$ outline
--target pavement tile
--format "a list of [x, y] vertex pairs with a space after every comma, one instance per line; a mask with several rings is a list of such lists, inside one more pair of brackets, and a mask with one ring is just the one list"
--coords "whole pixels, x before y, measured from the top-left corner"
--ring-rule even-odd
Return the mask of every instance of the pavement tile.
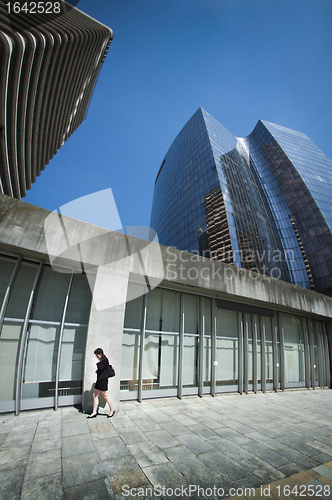
[[50, 475], [44, 477], [40, 477], [32, 480], [24, 481], [22, 488], [22, 492], [20, 500], [29, 500], [33, 499], [37, 500], [62, 500], [64, 497], [62, 482], [62, 478], [60, 473], [56, 474]]
[[35, 428], [31, 429], [21, 429], [17, 430], [15, 429], [11, 430], [2, 444], [2, 449], [7, 448], [11, 448], [17, 446], [26, 446], [24, 445], [30, 446], [34, 438], [35, 432]]
[[[119, 436], [121, 437], [125, 444], [133, 444], [139, 442], [141, 442], [147, 440], [146, 433], [143, 433], [139, 428], [135, 426], [136, 427], [123, 428], [117, 429]], [[160, 431], [155, 431], [158, 432]]]
[[62, 416], [61, 417], [62, 423], [76, 422], [84, 422], [86, 419], [86, 414], [83, 413], [75, 408], [73, 409], [75, 410], [68, 412], [62, 412]]
[[96, 447], [93, 440], [92, 436], [89, 434], [82, 434], [84, 435], [79, 435], [64, 437], [62, 440], [62, 457], [65, 458], [70, 456], [79, 455], [83, 454], [96, 452]]
[[80, 485], [67, 488], [64, 489], [64, 496], [65, 500], [88, 500], [101, 499], [105, 500], [109, 499], [115, 500], [115, 497], [108, 479], [101, 479]]
[[322, 476], [328, 478], [326, 479], [332, 480], [332, 470], [331, 468], [324, 465], [320, 465], [320, 466], [313, 468], [313, 471], [316, 472]]
[[123, 457], [130, 454], [129, 450], [120, 437], [110, 437], [112, 438], [107, 438], [95, 440], [95, 450], [97, 447], [97, 450], [99, 457], [102, 461], [107, 460], [111, 460], [111, 459]]
[[312, 491], [314, 494], [317, 497], [323, 498], [325, 500], [332, 500], [332, 490], [329, 486], [324, 484], [323, 482], [318, 479], [316, 479], [311, 481], [305, 485], [307, 490], [308, 497], [310, 497]]
[[31, 454], [27, 464], [24, 480], [29, 480], [58, 473], [61, 473], [61, 449], [53, 449], [51, 450], [44, 451], [37, 453]]
[[164, 421], [160, 422], [161, 427], [174, 436], [180, 436], [178, 435], [188, 434], [188, 432], [191, 432], [191, 429], [188, 429], [177, 422], [176, 423], [173, 419], [169, 418], [169, 421]]
[[155, 486], [159, 485], [168, 488], [177, 488], [183, 486], [189, 486], [189, 482], [179, 471], [171, 462], [150, 466], [143, 469], [144, 473], [152, 485]]
[[31, 449], [31, 453], [40, 453], [38, 452], [59, 448], [61, 448], [61, 439], [60, 434], [56, 433], [56, 435], [47, 439], [45, 439], [40, 437], [36, 437], [33, 441]]
[[247, 431], [246, 436], [255, 441], [275, 451], [277, 451], [283, 449], [286, 445], [283, 443], [258, 432], [259, 431], [251, 431], [253, 432], [248, 432]]
[[322, 476], [318, 476], [318, 478], [317, 479], [323, 483], [331, 487], [332, 490], [332, 481]]
[[303, 470], [303, 467], [299, 466], [301, 465], [295, 464], [294, 463], [286, 466], [280, 467], [278, 470], [284, 474], [286, 476], [290, 476], [299, 472]]
[[119, 458], [106, 461], [103, 462], [107, 476], [110, 482], [114, 494], [120, 493], [125, 485], [126, 485], [130, 488], [143, 486], [148, 482], [142, 470], [138, 465], [132, 456], [127, 456], [125, 457]]
[[23, 479], [25, 471], [26, 463], [26, 459], [21, 459], [23, 460], [19, 460], [8, 462], [0, 466], [0, 484], [1, 500], [14, 499], [18, 499], [20, 494], [21, 486]]
[[247, 469], [255, 475], [262, 479], [260, 484], [263, 484], [263, 480], [268, 479], [264, 482], [268, 483], [284, 478], [285, 474], [279, 470], [262, 460], [257, 457], [252, 456], [252, 457], [244, 459], [239, 462], [241, 466]]
[[200, 455], [200, 459], [204, 461], [207, 465], [223, 476], [228, 482], [232, 482], [250, 477], [252, 473], [240, 465], [236, 462], [225, 455], [219, 452], [210, 452]]
[[223, 428], [225, 428], [225, 424], [220, 421], [218, 421], [215, 419], [208, 417], [200, 415], [200, 416], [196, 418], [196, 423], [200, 423], [213, 430]]
[[167, 422], [169, 423], [173, 423], [174, 422], [172, 418], [159, 409], [153, 408], [143, 412], [149, 417], [154, 420], [160, 425]]
[[318, 465], [319, 465], [319, 460], [318, 462], [315, 456], [315, 458], [311, 458], [306, 455], [291, 448], [287, 447], [285, 447], [281, 452], [284, 457], [289, 459], [290, 461], [299, 465], [302, 467], [302, 470], [309, 469]]
[[[258, 443], [251, 443], [243, 446], [253, 454], [264, 460], [268, 463], [274, 467], [279, 468], [290, 464], [292, 461], [273, 451]], [[281, 452], [282, 454], [282, 449]]]
[[291, 476], [291, 480], [292, 479], [300, 484], [305, 484], [315, 478], [319, 477], [319, 474], [311, 470], [306, 470], [308, 471], [303, 471], [298, 473]]
[[63, 470], [63, 483], [65, 488], [104, 478], [107, 476], [103, 465], [106, 462], [101, 462], [98, 457], [97, 453], [87, 453], [89, 454], [84, 454], [63, 458], [62, 462]]
[[178, 440], [173, 437], [170, 433], [165, 430], [161, 430], [163, 431], [157, 431], [149, 432], [145, 433], [146, 438], [150, 439], [155, 445], [162, 449], [170, 448], [180, 444]]
[[253, 442], [253, 440], [245, 435], [238, 432], [232, 429], [226, 428], [220, 428], [222, 429], [217, 429], [216, 432], [220, 438], [221, 437], [230, 440], [239, 445], [242, 445], [247, 444]]
[[139, 427], [142, 432], [156, 431], [161, 430], [161, 428], [159, 424], [152, 419], [148, 417], [144, 416], [146, 418], [136, 420], [136, 424], [138, 428]]
[[329, 446], [319, 441], [311, 441], [309, 445], [317, 449], [320, 452], [316, 454], [319, 454], [324, 453], [330, 456], [332, 456], [332, 446]]
[[12, 461], [16, 461], [20, 459], [28, 458], [30, 452], [31, 446], [29, 445], [25, 445], [23, 446], [9, 447], [5, 448], [1, 447], [0, 452], [0, 466], [7, 463]]
[[282, 442], [286, 445], [300, 452], [309, 456], [309, 457], [313, 457], [316, 455], [320, 454], [318, 449], [311, 446], [310, 445], [303, 442], [298, 441], [292, 437], [285, 436], [287, 437], [279, 438], [277, 439]]
[[233, 442], [227, 439], [218, 438], [211, 441], [213, 447], [221, 451], [228, 456], [234, 460], [237, 461], [247, 458], [252, 457], [252, 455], [249, 451]]
[[76, 435], [85, 434], [89, 434], [90, 430], [88, 425], [86, 419], [78, 422], [73, 421], [67, 422], [62, 423], [62, 438]]
[[[127, 415], [117, 415], [117, 414], [112, 417], [112, 425], [118, 430], [125, 428], [126, 429], [130, 427], [136, 427], [135, 422], [130, 419]], [[98, 416], [97, 418], [92, 420], [99, 421]]]
[[204, 439], [211, 440], [215, 439], [220, 437], [219, 434], [202, 424], [195, 424], [197, 425], [190, 426], [190, 431], [194, 432], [195, 433]]
[[7, 436], [9, 431], [7, 432], [0, 432], [0, 447], [4, 441], [5, 440]]
[[201, 460], [192, 452], [184, 445], [180, 445], [173, 448], [169, 448], [165, 450], [165, 454], [170, 461], [185, 475], [190, 473], [191, 471], [195, 471], [204, 469], [208, 468], [205, 462]]
[[161, 450], [150, 441], [144, 441], [144, 442], [128, 445], [127, 446], [128, 451], [130, 452], [140, 466], [141, 467], [147, 467], [151, 465], [154, 465], [168, 462], [168, 460], [164, 453], [160, 451]]
[[197, 424], [196, 420], [195, 420], [191, 418], [186, 414], [180, 414], [182, 413], [178, 414], [171, 415], [173, 419], [174, 420], [178, 423], [185, 427], [191, 426]]
[[125, 413], [127, 417], [128, 417], [136, 423], [137, 423], [137, 420], [143, 420], [147, 418], [145, 413], [141, 411], [141, 409], [136, 408], [136, 406], [132, 409], [124, 410]]
[[[222, 476], [212, 469], [208, 467], [208, 469], [193, 471], [185, 475], [191, 484], [191, 492], [199, 494], [203, 494], [201, 489], [205, 490], [212, 489], [212, 494], [208, 496], [209, 499], [214, 500], [228, 496], [229, 491], [231, 486]], [[208, 490], [207, 493], [211, 493]]]
[[212, 451], [214, 451], [214, 447], [205, 440], [200, 437], [197, 435], [190, 433], [191, 434], [186, 434], [178, 436], [177, 439], [195, 454], [198, 455]]

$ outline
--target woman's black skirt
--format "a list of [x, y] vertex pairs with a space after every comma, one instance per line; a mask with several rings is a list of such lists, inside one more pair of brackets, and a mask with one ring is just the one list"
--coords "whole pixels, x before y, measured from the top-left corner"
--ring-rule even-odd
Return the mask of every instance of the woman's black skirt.
[[95, 389], [102, 391], [107, 391], [108, 389], [108, 379], [100, 379], [102, 380], [97, 380], [97, 382], [95, 384]]

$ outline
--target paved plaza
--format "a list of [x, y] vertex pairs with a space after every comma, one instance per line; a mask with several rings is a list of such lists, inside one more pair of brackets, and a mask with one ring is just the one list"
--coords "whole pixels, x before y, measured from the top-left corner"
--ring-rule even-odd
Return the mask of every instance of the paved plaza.
[[140, 498], [218, 498], [231, 496], [235, 498], [332, 498], [332, 391], [319, 389], [260, 394], [193, 397], [147, 400], [142, 403], [134, 402], [121, 403], [116, 415], [109, 420], [104, 413], [89, 421], [79, 408], [71, 407], [23, 412], [17, 417], [12, 414], [0, 414], [0, 500], [54, 500], [86, 500]]

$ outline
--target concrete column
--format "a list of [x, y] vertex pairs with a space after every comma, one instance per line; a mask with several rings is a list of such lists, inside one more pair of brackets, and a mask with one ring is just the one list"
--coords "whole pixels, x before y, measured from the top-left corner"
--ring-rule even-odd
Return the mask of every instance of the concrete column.
[[278, 354], [277, 333], [277, 328], [276, 319], [272, 317], [272, 331], [273, 353], [273, 388], [276, 392], [278, 389], [278, 374], [279, 370], [278, 361]]
[[184, 339], [184, 297], [182, 292], [180, 295], [180, 313], [179, 336], [179, 352], [178, 375], [178, 388], [177, 395], [179, 399], [182, 399], [183, 374], [183, 361]]
[[306, 318], [302, 317], [302, 328], [304, 340], [305, 358], [305, 378], [306, 388], [309, 389], [310, 387], [310, 357], [309, 344], [308, 327], [308, 323]]
[[309, 336], [310, 356], [310, 365], [311, 369], [310, 371], [311, 381], [311, 385], [313, 389], [316, 387], [316, 379], [315, 375], [316, 363], [314, 348], [314, 330], [313, 332], [314, 325], [314, 321], [312, 320], [308, 320], [309, 326]]
[[137, 398], [138, 402], [142, 402], [143, 380], [144, 353], [145, 341], [146, 320], [147, 316], [147, 294], [143, 295], [142, 310], [141, 322], [140, 331], [140, 341], [139, 358], [138, 381], [138, 387]]
[[264, 320], [265, 321], [263, 316], [260, 316], [259, 318], [261, 342], [261, 388], [263, 392], [266, 392], [266, 343], [265, 324]]
[[318, 353], [318, 370], [319, 386], [324, 388], [325, 384], [325, 368], [324, 347], [322, 341], [322, 337], [321, 322], [319, 321], [315, 321], [316, 336]]
[[198, 390], [198, 394], [201, 398], [203, 396], [204, 376], [204, 336], [205, 330], [204, 307], [204, 297], [199, 297], [199, 361], [198, 365], [199, 367], [199, 371], [198, 383], [199, 385]]
[[217, 365], [214, 364], [217, 362], [216, 347], [216, 304], [215, 299], [212, 299], [211, 304], [212, 309], [211, 320], [211, 395], [215, 397], [216, 389], [216, 373]]
[[284, 337], [284, 332], [282, 322], [281, 313], [277, 312], [277, 316], [278, 332], [279, 336], [280, 360], [280, 387], [283, 392], [285, 389], [285, 358]]
[[[96, 359], [94, 353], [95, 348], [101, 347], [115, 370], [116, 376], [109, 379], [109, 394], [113, 402], [115, 410], [119, 407], [120, 385], [121, 355], [124, 319], [129, 273], [128, 269], [125, 269], [120, 260], [118, 263], [98, 267], [96, 273], [93, 291], [93, 299], [90, 314], [86, 346], [83, 385], [83, 394], [82, 403], [84, 412], [91, 412], [93, 403], [92, 397], [96, 376], [95, 372], [96, 368]], [[105, 407], [106, 403], [101, 396], [100, 401], [100, 405]], [[112, 303], [119, 304], [112, 307]]]
[[257, 375], [257, 361], [258, 357], [257, 350], [257, 316], [253, 314], [252, 317], [252, 340], [253, 338], [252, 352], [253, 360], [252, 358], [253, 374], [253, 392], [256, 393], [257, 391], [258, 378]]
[[243, 394], [243, 382], [244, 371], [243, 342], [243, 314], [240, 312], [238, 312], [238, 367], [238, 390], [240, 394]]
[[[328, 347], [331, 346], [332, 337], [331, 332], [332, 334], [331, 329], [332, 324], [328, 322], [328, 324], [324, 323], [323, 326], [324, 337], [325, 349], [326, 363], [327, 387], [331, 389], [331, 349]], [[330, 337], [330, 341], [329, 343], [329, 339]]]
[[243, 370], [244, 376], [243, 375], [244, 385], [243, 390], [247, 395], [248, 391], [248, 382], [249, 376], [248, 369], [249, 365], [248, 360], [249, 356], [248, 341], [249, 319], [249, 316], [246, 312], [243, 315], [243, 356], [244, 360], [243, 364], [244, 366]]

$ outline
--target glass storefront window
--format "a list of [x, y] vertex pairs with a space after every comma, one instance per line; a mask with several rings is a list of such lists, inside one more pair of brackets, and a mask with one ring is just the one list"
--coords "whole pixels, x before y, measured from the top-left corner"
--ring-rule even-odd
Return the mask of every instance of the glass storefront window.
[[60, 326], [40, 324], [32, 324], [30, 327], [29, 336], [26, 359], [24, 371], [22, 393], [22, 399], [31, 399], [49, 397], [54, 397], [57, 355], [60, 330]]
[[199, 297], [194, 295], [185, 294], [183, 295], [184, 301], [184, 333], [198, 334], [199, 316]]
[[138, 387], [139, 354], [140, 350], [140, 331], [139, 333], [123, 331], [122, 351], [121, 362], [120, 390], [129, 391], [137, 391]]
[[3, 256], [0, 256], [0, 267], [1, 271], [0, 276], [0, 311], [1, 309], [1, 305], [5, 296], [6, 291], [12, 275], [12, 273], [15, 267], [17, 260], [18, 259], [15, 259]]
[[38, 268], [38, 264], [27, 262], [22, 262], [15, 281], [11, 295], [9, 301], [5, 315], [8, 318], [24, 319], [26, 312], [31, 292]]
[[287, 314], [281, 314], [281, 317], [284, 335], [284, 341], [285, 383], [289, 385], [295, 385], [298, 383], [305, 381], [305, 363], [304, 340], [301, 325], [301, 318]]
[[238, 312], [219, 309], [217, 307], [216, 312], [217, 337], [216, 338], [216, 358], [217, 362], [216, 379], [216, 386], [234, 385], [238, 385], [238, 336], [237, 313]]
[[184, 335], [183, 363], [183, 387], [198, 387], [198, 361], [199, 343], [199, 339], [198, 335]]
[[76, 395], [82, 393], [83, 369], [84, 359], [87, 331], [87, 327], [71, 326], [65, 326], [63, 333], [61, 347], [60, 369], [59, 376], [59, 396], [63, 396]]
[[[22, 369], [23, 384], [21, 388], [22, 410], [42, 406], [53, 406], [55, 399], [55, 390], [59, 344], [65, 301], [71, 277], [71, 273], [58, 273], [49, 266], [43, 265], [34, 293], [32, 306], [27, 326], [25, 352]], [[33, 287], [40, 265], [34, 262], [22, 261], [13, 284], [5, 314], [0, 339], [0, 375], [5, 391], [0, 390], [0, 408], [13, 412], [16, 392], [17, 374], [18, 356], [24, 324]], [[65, 321], [76, 320], [76, 324], [64, 323], [63, 340], [60, 363], [59, 384], [59, 396], [81, 395], [83, 374], [83, 366], [87, 327], [91, 301], [91, 294], [85, 274], [74, 275]], [[2, 301], [17, 260], [0, 256], [0, 293]], [[84, 319], [86, 324], [78, 323]]]
[[273, 384], [273, 346], [272, 329], [272, 325], [271, 318], [264, 317], [265, 333], [266, 367], [266, 382]]
[[43, 269], [39, 286], [36, 295], [32, 312], [31, 319], [35, 320], [44, 321], [61, 322], [67, 291], [71, 274], [60, 273], [55, 271], [50, 267], [44, 266]]
[[14, 402], [15, 398], [15, 388], [16, 376], [17, 362], [18, 348], [21, 337], [23, 325], [23, 321], [13, 321], [5, 320], [3, 324], [0, 340], [0, 378], [1, 382], [0, 387], [0, 403]]
[[[273, 318], [257, 314], [243, 313], [227, 309], [215, 308], [216, 324], [216, 351], [212, 352], [213, 339], [212, 334], [212, 299], [182, 292], [184, 320], [182, 367], [179, 366], [180, 340], [179, 331], [173, 331], [174, 327], [180, 328], [180, 293], [169, 290], [157, 289], [147, 295], [147, 317], [144, 341], [142, 388], [146, 391], [152, 390], [169, 389], [168, 395], [176, 395], [176, 388], [180, 394], [197, 394], [203, 382], [204, 392], [208, 391], [212, 379], [216, 381], [216, 386], [211, 387], [211, 391], [220, 392], [236, 390], [239, 383], [239, 361], [243, 362], [243, 380], [245, 390], [260, 390], [262, 386], [262, 357], [266, 364], [265, 369], [267, 389], [272, 389], [277, 368], [280, 382], [281, 372], [277, 365], [281, 358], [280, 339], [273, 337]], [[121, 391], [138, 391], [138, 369], [139, 365], [141, 325], [143, 300], [141, 297], [126, 305], [122, 358]], [[285, 361], [285, 376], [287, 385], [303, 383], [304, 377], [304, 347], [301, 330], [300, 318], [283, 313], [281, 317], [284, 329]], [[239, 313], [247, 324], [243, 325], [247, 330], [248, 344], [243, 344], [243, 356], [239, 356], [239, 346], [238, 327]], [[312, 349], [315, 357], [321, 345], [315, 340], [321, 329], [312, 324]], [[265, 329], [265, 353], [263, 358], [262, 349], [261, 326]], [[182, 369], [182, 388], [178, 387], [178, 369]], [[290, 344], [296, 344], [296, 349], [289, 349]], [[294, 369], [295, 352], [298, 365]], [[211, 369], [215, 370], [215, 377], [211, 377]], [[203, 380], [199, 379], [202, 367]], [[203, 324], [205, 329], [199, 331]]]
[[90, 310], [91, 306], [92, 296], [87, 277], [85, 274], [75, 274], [73, 280], [70, 292], [67, 310], [65, 320], [66, 324], [70, 323], [83, 325], [87, 325], [89, 320]]

